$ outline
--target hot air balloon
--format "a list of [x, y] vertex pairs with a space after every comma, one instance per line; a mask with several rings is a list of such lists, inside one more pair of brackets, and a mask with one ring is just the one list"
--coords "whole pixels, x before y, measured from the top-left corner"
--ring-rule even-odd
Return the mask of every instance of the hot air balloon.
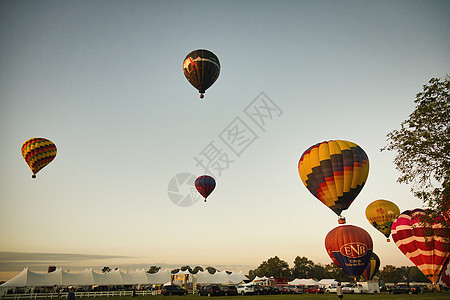
[[203, 98], [205, 92], [217, 79], [220, 73], [220, 65], [218, 57], [210, 51], [203, 49], [198, 49], [200, 50], [195, 50], [189, 53], [184, 60], [183, 64], [183, 68], [184, 74], [186, 78], [195, 88], [199, 90], [200, 98]]
[[450, 230], [441, 226], [438, 219], [432, 224], [425, 224], [421, 218], [427, 213], [421, 209], [415, 209], [413, 210], [407, 210], [400, 214], [393, 222], [391, 230], [393, 240], [403, 254], [409, 258], [433, 284], [437, 283], [444, 264], [449, 256], [450, 238]]
[[398, 206], [394, 203], [390, 201], [386, 200], [376, 200], [368, 205], [365, 212], [367, 220], [379, 231], [386, 236], [388, 242], [390, 241], [389, 237], [391, 233], [391, 226], [393, 222], [397, 217], [400, 213]]
[[373, 243], [369, 234], [362, 228], [352, 225], [341, 225], [331, 230], [327, 235], [325, 239], [325, 247], [328, 254], [335, 264], [342, 268], [347, 275], [356, 279], [361, 276], [370, 260], [373, 250]]
[[[369, 162], [367, 154], [356, 144], [348, 141], [340, 140], [332, 140], [316, 144], [307, 149], [302, 155], [298, 164], [298, 169], [301, 180], [311, 193], [340, 217], [342, 211], [348, 208], [360, 192], [364, 185], [367, 179], [369, 171]], [[344, 221], [339, 223], [346, 223]]]
[[202, 175], [197, 178], [195, 182], [195, 186], [199, 193], [204, 197], [204, 201], [206, 202], [206, 199], [213, 191], [215, 189], [216, 183], [213, 177], [206, 175]]
[[22, 154], [25, 160], [33, 173], [32, 178], [36, 178], [36, 174], [43, 168], [49, 164], [56, 156], [57, 152], [57, 149], [55, 144], [49, 140], [44, 138], [31, 138], [24, 143], [21, 148]]
[[447, 261], [444, 266], [441, 272], [440, 278], [439, 280], [439, 284], [444, 286], [446, 287], [450, 287], [450, 259], [447, 259]]
[[379, 270], [380, 264], [380, 260], [378, 256], [377, 256], [373, 251], [369, 262], [361, 275], [361, 278], [366, 281], [368, 280], [372, 280], [375, 275]]

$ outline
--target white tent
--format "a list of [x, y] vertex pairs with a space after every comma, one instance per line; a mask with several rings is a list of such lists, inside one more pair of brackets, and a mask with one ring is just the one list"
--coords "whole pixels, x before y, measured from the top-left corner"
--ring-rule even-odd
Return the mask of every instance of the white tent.
[[215, 280], [215, 279], [212, 274], [211, 274], [207, 271], [200, 271], [196, 274], [197, 278], [197, 283], [200, 284], [212, 284], [216, 283]]
[[166, 269], [162, 270], [161, 268], [157, 273], [152, 274], [148, 273], [146, 273], [147, 280], [149, 284], [163, 284], [171, 281], [171, 273]]
[[233, 283], [234, 284], [238, 284], [245, 280], [249, 280], [249, 278], [244, 275], [242, 271], [238, 272], [234, 272], [229, 275], [230, 279]]
[[94, 282], [91, 284], [100, 285], [123, 285], [123, 283], [120, 270], [118, 269], [117, 269], [104, 274], [100, 273], [93, 272], [93, 276]]
[[[26, 268], [16, 276], [0, 286], [2, 290], [15, 287], [55, 286], [70, 286], [99, 285], [127, 285], [150, 284], [164, 284], [171, 281], [171, 275], [190, 274], [188, 270], [179, 272], [175, 274], [171, 274], [167, 269], [161, 270], [154, 274], [147, 273], [144, 269], [137, 270], [131, 273], [125, 273], [118, 269], [112, 271], [104, 274], [93, 271], [92, 268], [79, 273], [69, 273], [59, 268], [52, 272], [48, 273], [35, 273]], [[211, 274], [207, 271], [197, 272], [197, 282], [200, 284], [237, 284], [248, 278], [241, 273], [243, 272], [229, 274], [224, 271]]]
[[318, 282], [319, 285], [324, 287], [326, 288], [330, 286], [334, 286], [338, 284], [339, 282], [334, 279], [323, 279]]
[[121, 272], [122, 281], [124, 285], [133, 285], [144, 284], [148, 283], [148, 278], [147, 280], [146, 272], [144, 269], [140, 269], [128, 274], [126, 273]]
[[288, 284], [293, 285], [318, 285], [318, 281], [317, 281], [313, 279], [296, 279], [288, 283]]
[[91, 285], [93, 281], [94, 283], [93, 275], [94, 277], [92, 268], [88, 269], [84, 271], [79, 273], [71, 273], [63, 271], [62, 272], [62, 284], [60, 285], [67, 286], [78, 286]]

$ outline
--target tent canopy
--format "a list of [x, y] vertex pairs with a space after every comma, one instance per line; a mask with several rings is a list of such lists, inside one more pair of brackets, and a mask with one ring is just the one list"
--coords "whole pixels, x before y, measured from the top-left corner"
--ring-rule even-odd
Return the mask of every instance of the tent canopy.
[[313, 279], [296, 279], [288, 283], [291, 285], [318, 285], [318, 281], [317, 281]]
[[[52, 272], [48, 273], [35, 273], [26, 268], [16, 276], [0, 286], [0, 288], [25, 287], [48, 286], [72, 286], [95, 285], [127, 285], [150, 284], [163, 284], [171, 281], [171, 275], [188, 274], [192, 274], [187, 271], [179, 272], [176, 274], [171, 274], [167, 269], [161, 270], [153, 274], [148, 273], [143, 269], [137, 270], [131, 273], [125, 273], [118, 269], [112, 271], [107, 273], [98, 273], [92, 270], [92, 268], [79, 273], [69, 273], [59, 268]], [[201, 284], [236, 284], [249, 279], [241, 272], [228, 274], [226, 271], [218, 271], [213, 274], [206, 271], [197, 273], [197, 282]]]

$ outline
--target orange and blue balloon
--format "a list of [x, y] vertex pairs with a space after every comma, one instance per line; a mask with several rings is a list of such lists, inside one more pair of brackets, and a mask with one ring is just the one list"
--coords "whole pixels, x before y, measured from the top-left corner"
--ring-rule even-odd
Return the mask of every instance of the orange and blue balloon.
[[325, 239], [325, 247], [329, 256], [336, 265], [342, 268], [342, 269], [349, 277], [357, 278], [361, 276], [365, 270], [371, 258], [373, 251], [373, 244], [372, 239], [368, 233], [362, 228], [352, 225], [341, 225], [331, 230], [327, 235]]
[[207, 197], [212, 193], [215, 188], [216, 184], [215, 179], [212, 177], [208, 175], [202, 175], [197, 178], [195, 182], [195, 186], [199, 193], [204, 197], [204, 201], [206, 202]]
[[33, 173], [32, 178], [36, 178], [36, 174], [42, 169], [46, 166], [55, 158], [57, 153], [57, 149], [55, 144], [49, 140], [44, 138], [31, 138], [25, 142], [22, 146], [21, 151], [24, 158]]

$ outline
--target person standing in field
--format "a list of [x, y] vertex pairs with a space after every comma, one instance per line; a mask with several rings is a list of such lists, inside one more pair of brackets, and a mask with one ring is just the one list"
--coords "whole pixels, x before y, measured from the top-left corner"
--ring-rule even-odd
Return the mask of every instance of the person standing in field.
[[339, 299], [343, 299], [343, 293], [342, 288], [340, 283], [338, 283], [336, 290], [336, 291], [338, 298]]
[[69, 291], [67, 295], [67, 300], [75, 300], [75, 294], [72, 287], [69, 287]]

